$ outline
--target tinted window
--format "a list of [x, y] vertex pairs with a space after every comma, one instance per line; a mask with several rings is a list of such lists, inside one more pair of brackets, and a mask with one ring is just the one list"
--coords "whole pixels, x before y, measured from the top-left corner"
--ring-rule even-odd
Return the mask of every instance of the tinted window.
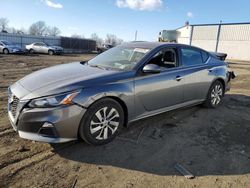
[[182, 65], [185, 66], [190, 66], [203, 64], [203, 61], [200, 50], [198, 50], [187, 48], [183, 48], [181, 49], [182, 57]]
[[209, 57], [208, 53], [204, 51], [201, 51], [203, 62], [205, 63]]

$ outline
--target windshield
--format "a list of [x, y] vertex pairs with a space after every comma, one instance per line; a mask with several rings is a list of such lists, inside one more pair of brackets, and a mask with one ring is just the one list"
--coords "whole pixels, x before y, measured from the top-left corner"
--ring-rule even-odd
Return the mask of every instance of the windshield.
[[110, 49], [103, 53], [97, 56], [87, 63], [91, 66], [96, 66], [102, 68], [110, 69], [127, 70], [132, 70], [135, 66], [150, 50], [151, 49], [139, 48], [132, 48], [119, 46]]

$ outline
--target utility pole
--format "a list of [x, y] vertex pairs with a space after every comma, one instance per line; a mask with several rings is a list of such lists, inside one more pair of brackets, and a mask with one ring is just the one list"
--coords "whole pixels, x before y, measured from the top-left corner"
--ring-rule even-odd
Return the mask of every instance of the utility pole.
[[135, 41], [137, 41], [137, 29], [135, 32]]

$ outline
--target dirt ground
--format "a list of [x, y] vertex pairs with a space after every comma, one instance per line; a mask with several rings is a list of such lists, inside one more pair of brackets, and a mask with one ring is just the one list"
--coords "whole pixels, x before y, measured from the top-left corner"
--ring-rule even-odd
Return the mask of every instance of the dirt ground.
[[[42, 55], [25, 56], [19, 55], [0, 55], [0, 182], [0, 187], [72, 187], [75, 183], [75, 187], [176, 187], [180, 188], [189, 187], [249, 187], [250, 183], [250, 62], [231, 61], [230, 66], [238, 75], [237, 79], [233, 80], [231, 91], [227, 93], [221, 105], [216, 109], [208, 109], [198, 106], [169, 112], [135, 122], [130, 128], [124, 128], [119, 137], [109, 144], [96, 147], [88, 145], [81, 141], [53, 145], [21, 139], [11, 128], [7, 115], [7, 87], [11, 84], [25, 75], [39, 69], [57, 64], [89, 59], [95, 55], [84, 55], [52, 56]], [[195, 175], [196, 177], [190, 180], [181, 175], [174, 167], [175, 163], [179, 163]]]

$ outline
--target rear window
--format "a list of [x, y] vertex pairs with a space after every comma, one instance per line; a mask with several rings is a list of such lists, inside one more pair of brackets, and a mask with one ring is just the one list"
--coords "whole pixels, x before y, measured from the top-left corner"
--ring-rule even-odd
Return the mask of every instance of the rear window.
[[199, 50], [194, 49], [190, 48], [182, 48], [181, 51], [182, 61], [182, 65], [185, 66], [190, 66], [199, 65], [204, 63], [201, 53], [201, 51]]
[[203, 51], [201, 51], [202, 57], [204, 63], [208, 60], [209, 56], [207, 52]]

